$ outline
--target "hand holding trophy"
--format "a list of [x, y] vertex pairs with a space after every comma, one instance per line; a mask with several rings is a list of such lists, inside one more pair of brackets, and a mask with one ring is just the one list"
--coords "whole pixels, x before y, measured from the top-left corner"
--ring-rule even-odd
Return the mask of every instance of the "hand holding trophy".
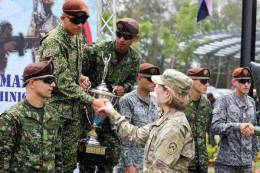
[[116, 101], [117, 97], [114, 93], [110, 92], [105, 81], [106, 76], [108, 71], [108, 66], [109, 62], [111, 59], [111, 55], [110, 53], [109, 57], [104, 57], [103, 52], [102, 55], [102, 59], [104, 63], [104, 70], [103, 72], [101, 84], [97, 86], [97, 87], [93, 89], [89, 89], [87, 92], [91, 95], [97, 99], [93, 102], [92, 107], [94, 109], [88, 110], [87, 109], [87, 114], [86, 114], [89, 124], [91, 124], [91, 130], [87, 133], [87, 138], [81, 139], [78, 145], [78, 162], [81, 164], [86, 165], [92, 165], [96, 166], [104, 164], [106, 151], [106, 147], [105, 146], [101, 146], [100, 142], [98, 140], [98, 136], [95, 129], [99, 128], [102, 121], [95, 113], [95, 111], [100, 108], [99, 107], [95, 107], [95, 101], [98, 102], [99, 99], [107, 99], [112, 102], [112, 103]]

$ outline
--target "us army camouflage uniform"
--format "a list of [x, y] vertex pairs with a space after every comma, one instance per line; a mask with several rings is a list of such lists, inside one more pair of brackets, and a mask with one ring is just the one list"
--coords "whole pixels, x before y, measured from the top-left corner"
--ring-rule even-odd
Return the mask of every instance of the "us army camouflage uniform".
[[60, 139], [59, 141], [62, 145], [61, 151], [62, 155], [57, 156], [58, 160], [62, 161], [62, 171], [71, 173], [74, 169], [76, 165], [77, 159], [76, 155], [77, 153], [77, 145], [79, 138], [80, 134], [82, 131], [83, 127], [80, 123], [81, 116], [80, 109], [80, 103], [87, 104], [91, 104], [94, 98], [88, 95], [80, 88], [79, 83], [79, 79], [81, 74], [82, 68], [82, 43], [81, 36], [70, 37], [61, 24], [53, 30], [46, 35], [41, 41], [40, 46], [40, 50], [41, 60], [47, 60], [51, 59], [54, 63], [54, 72], [56, 87], [52, 93], [52, 97], [46, 101], [50, 108], [46, 110], [50, 113], [50, 114], [60, 119], [59, 124], [61, 125], [59, 128], [59, 135]]
[[185, 112], [187, 118], [190, 124], [195, 144], [195, 157], [192, 161], [189, 166], [189, 172], [192, 173], [192, 172], [197, 173], [197, 172], [202, 173], [207, 173], [208, 171], [208, 156], [206, 144], [206, 131], [208, 118], [210, 115], [212, 111], [211, 105], [209, 101], [205, 95], [201, 95], [201, 97], [199, 102], [198, 109], [195, 105], [191, 98], [189, 99], [191, 100], [188, 106], [186, 107]]
[[44, 108], [36, 108], [32, 106], [25, 100], [21, 102], [16, 104], [10, 108], [0, 115], [0, 172], [33, 173], [31, 172], [48, 173], [55, 173], [55, 156], [54, 151], [56, 143], [57, 131], [57, 121], [54, 117], [49, 114], [44, 112]]
[[[102, 54], [108, 58], [111, 54], [111, 59], [108, 65], [108, 70], [105, 82], [112, 93], [112, 85], [119, 85], [124, 86], [125, 92], [129, 92], [133, 87], [139, 68], [140, 60], [140, 56], [136, 50], [130, 47], [127, 54], [120, 60], [117, 57], [114, 48], [115, 41], [108, 41], [95, 44], [93, 46], [85, 48], [84, 56], [85, 56], [83, 64], [83, 75], [88, 76], [92, 84], [92, 88], [94, 88], [101, 84], [104, 68], [104, 64], [102, 58]], [[101, 144], [108, 146], [107, 152], [107, 160], [105, 164], [105, 168], [99, 168], [99, 170], [106, 169], [107, 173], [111, 173], [114, 166], [117, 164], [120, 157], [121, 149], [121, 143], [115, 131], [112, 130], [111, 125], [108, 118], [106, 118], [101, 125], [101, 129], [97, 130], [97, 131]], [[115, 106], [118, 108], [118, 105]]]
[[130, 143], [137, 143], [145, 145], [144, 156], [144, 162], [143, 173], [150, 173], [154, 172], [159, 173], [188, 173], [188, 167], [189, 163], [194, 157], [194, 144], [191, 129], [184, 113], [180, 111], [178, 111], [166, 117], [162, 116], [154, 122], [147, 125], [139, 128], [130, 124], [125, 117], [116, 112], [112, 113], [110, 117], [113, 124], [115, 124], [117, 130], [120, 135], [120, 137], [128, 139]]
[[230, 169], [235, 170], [240, 170], [241, 173], [251, 172], [251, 167], [252, 161], [255, 161], [258, 149], [258, 144], [256, 136], [244, 137], [240, 134], [240, 123], [244, 123], [249, 122], [255, 125], [256, 124], [255, 109], [255, 104], [254, 100], [250, 97], [246, 95], [241, 99], [234, 92], [232, 93], [221, 97], [217, 99], [213, 113], [212, 128], [215, 134], [217, 134], [221, 136], [220, 144], [216, 158], [215, 172], [220, 173], [231, 173]]
[[[128, 121], [132, 124], [136, 126], [141, 127], [148, 124], [149, 123], [154, 122], [157, 116], [157, 105], [155, 96], [149, 93], [149, 97], [144, 97], [140, 96], [137, 92], [137, 90], [135, 90], [125, 95], [121, 98], [119, 103], [120, 109], [120, 113], [125, 116]], [[119, 165], [118, 173], [123, 173], [125, 167], [133, 165], [134, 166], [138, 169], [138, 172], [141, 172], [143, 169], [143, 162], [144, 148], [141, 146], [133, 146], [129, 145], [128, 141], [123, 141], [122, 140], [123, 148]]]

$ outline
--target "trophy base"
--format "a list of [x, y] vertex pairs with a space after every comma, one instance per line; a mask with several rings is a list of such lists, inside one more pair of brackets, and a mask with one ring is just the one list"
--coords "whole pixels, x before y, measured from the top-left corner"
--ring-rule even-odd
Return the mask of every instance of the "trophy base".
[[106, 157], [105, 158], [106, 152], [106, 148], [108, 147], [102, 147], [104, 146], [89, 144], [90, 140], [83, 140], [85, 141], [80, 141], [78, 144], [77, 157], [77, 161], [82, 165], [88, 166], [93, 165], [99, 166], [100, 165], [104, 165]]

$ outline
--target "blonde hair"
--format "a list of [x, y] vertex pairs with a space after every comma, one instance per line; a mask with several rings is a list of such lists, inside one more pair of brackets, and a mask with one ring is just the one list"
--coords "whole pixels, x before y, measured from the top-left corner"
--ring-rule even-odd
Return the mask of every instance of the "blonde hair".
[[165, 104], [169, 105], [169, 106], [174, 108], [178, 110], [184, 110], [189, 102], [189, 98], [188, 94], [183, 96], [184, 95], [181, 95], [176, 92], [172, 89], [167, 86], [164, 86], [164, 88], [168, 90], [171, 94], [165, 99]]

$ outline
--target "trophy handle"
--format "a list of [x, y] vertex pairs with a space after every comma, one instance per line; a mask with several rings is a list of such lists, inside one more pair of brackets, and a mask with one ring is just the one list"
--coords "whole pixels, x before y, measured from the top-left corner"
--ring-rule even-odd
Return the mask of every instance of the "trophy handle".
[[89, 85], [86, 91], [86, 93], [89, 93], [89, 89], [90, 89], [92, 84], [90, 80], [89, 83]]

